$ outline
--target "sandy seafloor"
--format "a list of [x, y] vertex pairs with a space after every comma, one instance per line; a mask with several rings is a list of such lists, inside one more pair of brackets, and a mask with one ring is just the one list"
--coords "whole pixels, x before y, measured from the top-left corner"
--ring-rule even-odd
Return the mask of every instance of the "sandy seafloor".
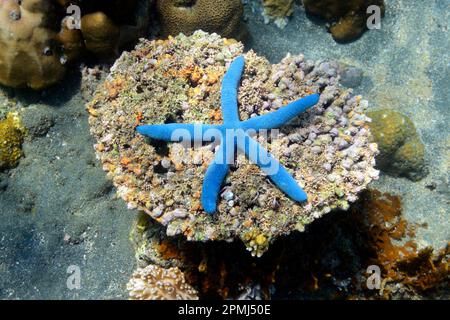
[[[17, 168], [0, 174], [0, 299], [106, 299], [127, 297], [125, 286], [135, 266], [134, 252], [129, 239], [129, 231], [137, 212], [126, 209], [126, 204], [115, 196], [115, 191], [95, 157], [80, 88], [80, 73], [73, 71], [56, 87], [39, 94], [22, 91], [15, 92], [15, 98], [25, 109], [24, 122], [32, 134], [23, 145], [25, 155]], [[297, 54], [302, 53], [310, 60], [340, 60], [363, 70], [363, 80], [355, 90], [369, 100], [371, 109], [392, 108], [410, 116], [425, 144], [430, 175], [418, 182], [383, 175], [370, 186], [402, 196], [405, 217], [412, 223], [428, 223], [428, 228], [419, 228], [416, 240], [422, 246], [431, 245], [438, 249], [444, 246], [450, 238], [449, 210], [450, 118], [449, 106], [450, 72], [450, 39], [449, 34], [450, 0], [386, 0], [387, 7], [381, 30], [366, 32], [360, 40], [344, 45], [335, 43], [322, 25], [307, 18], [302, 8], [297, 6], [293, 18], [283, 31], [273, 24], [264, 25], [259, 6], [246, 6], [245, 18], [250, 36], [246, 46], [276, 63], [288, 53]], [[67, 268], [71, 265], [78, 265], [81, 271], [81, 290], [67, 289]], [[426, 187], [432, 184], [437, 187], [433, 190]]]

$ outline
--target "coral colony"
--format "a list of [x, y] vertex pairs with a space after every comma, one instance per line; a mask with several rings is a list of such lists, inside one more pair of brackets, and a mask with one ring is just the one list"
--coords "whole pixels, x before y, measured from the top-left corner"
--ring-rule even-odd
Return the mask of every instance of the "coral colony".
[[240, 121], [238, 111], [238, 103], [237, 92], [245, 63], [244, 56], [239, 56], [233, 61], [222, 82], [221, 99], [221, 105], [223, 120], [223, 125], [191, 124], [172, 123], [168, 124], [144, 125], [136, 128], [139, 133], [154, 139], [177, 142], [187, 139], [194, 141], [221, 141], [213, 161], [209, 166], [203, 184], [201, 202], [205, 211], [211, 214], [216, 211], [217, 199], [223, 182], [229, 170], [229, 165], [234, 163], [235, 155], [235, 148], [244, 153], [248, 159], [259, 166], [268, 176], [278, 188], [295, 201], [302, 202], [307, 201], [307, 195], [283, 166], [250, 136], [260, 130], [268, 130], [277, 128], [287, 123], [301, 113], [317, 104], [319, 100], [319, 94], [313, 94], [284, 106], [276, 111], [249, 119], [245, 121]]

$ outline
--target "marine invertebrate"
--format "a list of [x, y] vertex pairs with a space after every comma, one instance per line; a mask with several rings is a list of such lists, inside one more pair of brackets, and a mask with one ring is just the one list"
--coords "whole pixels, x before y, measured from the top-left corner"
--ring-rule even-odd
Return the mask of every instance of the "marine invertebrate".
[[[242, 44], [200, 31], [189, 37], [182, 35], [166, 40], [142, 41], [131, 53], [124, 53], [112, 68], [112, 72], [98, 88], [92, 100], [87, 104], [91, 131], [96, 140], [95, 148], [104, 168], [117, 188], [118, 195], [125, 200], [130, 208], [138, 208], [165, 226], [168, 235], [182, 234], [190, 241], [225, 240], [240, 238], [253, 255], [261, 256], [276, 238], [296, 230], [303, 231], [306, 225], [337, 208], [347, 209], [369, 182], [378, 177], [378, 171], [374, 169], [374, 158], [377, 152], [377, 146], [370, 142], [369, 119], [363, 114], [368, 102], [338, 87], [335, 67], [330, 63], [314, 63], [301, 56], [288, 56], [275, 66], [251, 51], [244, 54]], [[320, 99], [316, 105], [280, 128], [279, 132], [272, 137], [257, 136], [257, 141], [285, 167], [308, 196], [308, 203], [298, 203], [287, 196], [240, 153], [225, 179], [214, 217], [206, 214], [201, 205], [202, 185], [208, 166], [214, 158], [215, 148], [213, 144], [187, 148], [181, 143], [150, 140], [137, 132], [135, 128], [142, 124], [199, 123], [221, 124], [221, 82], [231, 62], [242, 55], [246, 58], [238, 94], [239, 118], [243, 121], [278, 110], [281, 106], [320, 91]]]
[[303, 202], [307, 200], [307, 195], [297, 184], [295, 180], [278, 161], [274, 158], [249, 135], [251, 130], [253, 134], [261, 130], [268, 130], [283, 126], [319, 101], [319, 94], [314, 94], [293, 102], [271, 113], [249, 119], [245, 121], [239, 121], [237, 92], [244, 67], [245, 61], [243, 56], [239, 56], [234, 61], [225, 75], [222, 84], [222, 93], [221, 106], [224, 123], [219, 125], [174, 124], [146, 125], [137, 127], [138, 132], [148, 137], [167, 141], [180, 142], [180, 137], [185, 137], [202, 142], [211, 138], [215, 135], [221, 142], [213, 162], [207, 170], [203, 185], [201, 199], [204, 210], [208, 213], [214, 213], [222, 183], [229, 170], [229, 166], [234, 163], [235, 153], [235, 146], [241, 151], [253, 162], [268, 174], [274, 184], [295, 201]]
[[391, 175], [398, 176], [404, 176], [412, 180], [419, 180], [425, 176], [428, 172], [425, 162], [425, 148], [419, 136], [413, 123], [408, 117], [393, 110], [385, 109], [374, 111], [367, 113], [373, 119], [370, 125], [374, 140], [378, 145], [381, 154], [377, 158], [377, 166], [383, 171]]
[[289, 17], [292, 16], [294, 9], [294, 0], [262, 0], [263, 8], [263, 15], [266, 22], [273, 20], [278, 27], [283, 28], [286, 26]]
[[129, 292], [130, 298], [134, 300], [198, 300], [197, 291], [188, 284], [186, 283], [184, 274], [177, 268], [170, 268], [166, 269], [153, 265], [148, 265], [147, 267], [138, 269], [134, 272], [132, 277], [127, 285]]
[[8, 113], [6, 119], [0, 121], [0, 170], [5, 169], [12, 168], [17, 165], [22, 154], [21, 146], [23, 141], [24, 135], [24, 130], [17, 115], [12, 113]]
[[181, 33], [189, 35], [195, 31], [200, 29], [206, 32], [217, 33], [225, 37], [235, 37], [240, 29], [243, 8], [241, 0], [224, 0], [219, 2], [212, 0], [158, 0], [156, 5], [161, 25], [161, 31], [163, 36], [171, 35], [175, 36]]
[[49, 86], [60, 80], [65, 72], [65, 59], [56, 38], [56, 32], [50, 26], [55, 22], [53, 17], [54, 9], [51, 1], [22, 1], [6, 0], [0, 2], [0, 45], [2, 49], [0, 53], [0, 84], [12, 87], [29, 87], [35, 89], [41, 89]]
[[380, 6], [381, 13], [384, 14], [384, 0], [352, 0], [348, 1], [334, 0], [303, 0], [306, 12], [320, 17], [331, 23], [330, 31], [334, 39], [339, 42], [346, 42], [351, 41], [359, 37], [367, 28], [366, 23], [369, 16], [367, 12], [367, 8], [372, 5]]

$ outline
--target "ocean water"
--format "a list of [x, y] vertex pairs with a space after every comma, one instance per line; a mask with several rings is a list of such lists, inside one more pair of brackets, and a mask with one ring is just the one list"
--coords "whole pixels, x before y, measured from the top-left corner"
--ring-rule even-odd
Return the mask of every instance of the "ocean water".
[[[24, 156], [17, 167], [0, 173], [0, 299], [126, 299], [128, 295], [125, 286], [137, 264], [129, 233], [138, 212], [128, 210], [125, 202], [116, 196], [116, 191], [95, 156], [93, 147], [94, 141], [89, 132], [88, 117], [81, 91], [81, 78], [79, 70], [71, 70], [62, 83], [42, 92], [10, 89], [1, 86], [2, 99], [14, 100], [23, 111], [24, 124], [32, 130], [41, 132], [23, 143]], [[244, 7], [244, 20], [248, 30], [247, 48], [277, 64], [286, 54], [304, 54], [307, 59], [328, 61], [335, 60], [353, 66], [362, 72], [360, 80], [352, 84], [354, 91], [369, 101], [369, 110], [392, 109], [407, 115], [415, 125], [419, 135], [425, 146], [428, 175], [419, 181], [382, 174], [379, 180], [371, 183], [370, 187], [400, 196], [402, 200], [403, 216], [408, 222], [428, 226], [416, 230], [416, 241], [420, 248], [431, 246], [436, 250], [443, 249], [450, 239], [449, 209], [450, 119], [449, 105], [450, 79], [450, 43], [449, 38], [450, 0], [418, 1], [386, 0], [386, 13], [379, 30], [369, 30], [358, 40], [345, 44], [336, 43], [326, 29], [325, 23], [308, 18], [302, 6], [296, 4], [293, 16], [282, 30], [273, 23], [266, 24], [261, 14], [261, 5], [249, 0]], [[68, 285], [72, 265], [81, 269], [81, 287], [71, 290]]]

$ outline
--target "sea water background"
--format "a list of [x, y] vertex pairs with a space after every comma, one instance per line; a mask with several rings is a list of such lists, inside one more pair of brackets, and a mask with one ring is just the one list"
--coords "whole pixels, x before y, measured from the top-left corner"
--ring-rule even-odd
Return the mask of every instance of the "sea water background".
[[[126, 298], [125, 286], [135, 266], [133, 249], [129, 239], [129, 232], [136, 213], [128, 210], [124, 202], [115, 198], [115, 192], [95, 158], [85, 110], [80, 92], [80, 75], [74, 72], [68, 76], [62, 84], [42, 94], [19, 93], [16, 98], [26, 107], [26, 117], [47, 133], [23, 145], [25, 156], [17, 168], [6, 174], [0, 174], [0, 299], [23, 299]], [[293, 18], [283, 31], [273, 24], [265, 25], [258, 5], [245, 5], [245, 18], [249, 31], [248, 48], [276, 63], [288, 53], [295, 54], [303, 53], [309, 60], [338, 60], [356, 67], [363, 71], [362, 83], [354, 90], [369, 100], [371, 109], [390, 108], [407, 114], [415, 124], [422, 139], [425, 143], [430, 174], [420, 182], [412, 182], [404, 178], [394, 178], [383, 175], [372, 187], [402, 195], [405, 217], [411, 222], [428, 224], [428, 228], [419, 228], [416, 241], [422, 246], [431, 245], [440, 249], [450, 238], [449, 215], [450, 114], [449, 110], [450, 74], [450, 43], [449, 38], [450, 0], [386, 0], [386, 13], [381, 30], [367, 31], [360, 40], [344, 45], [335, 43], [322, 25], [307, 18], [302, 8], [297, 5]], [[72, 265], [80, 266], [82, 288], [71, 290], [67, 289], [67, 268]], [[436, 190], [429, 190], [426, 185], [436, 184]]]

